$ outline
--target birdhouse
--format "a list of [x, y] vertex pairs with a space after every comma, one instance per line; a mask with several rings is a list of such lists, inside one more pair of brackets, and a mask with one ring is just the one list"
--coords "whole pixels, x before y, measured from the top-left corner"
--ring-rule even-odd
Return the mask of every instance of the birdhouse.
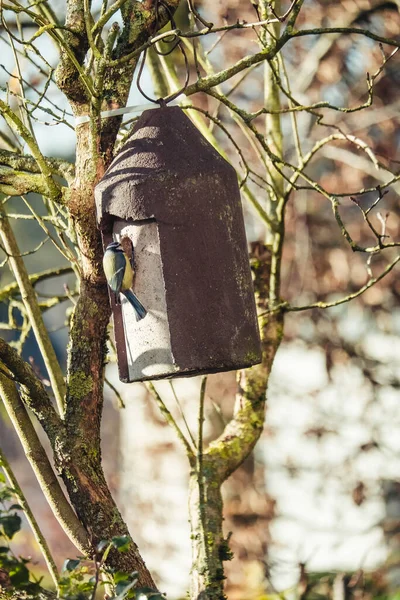
[[120, 379], [127, 382], [211, 373], [248, 367], [261, 361], [260, 340], [240, 196], [235, 170], [203, 137], [181, 108], [163, 106], [142, 113], [130, 137], [113, 161], [95, 190], [98, 225], [102, 232], [104, 248], [112, 241], [120, 241], [126, 253], [133, 261], [135, 272], [133, 291], [147, 311], [146, 317], [136, 322], [133, 307], [122, 297], [119, 304], [110, 293]]

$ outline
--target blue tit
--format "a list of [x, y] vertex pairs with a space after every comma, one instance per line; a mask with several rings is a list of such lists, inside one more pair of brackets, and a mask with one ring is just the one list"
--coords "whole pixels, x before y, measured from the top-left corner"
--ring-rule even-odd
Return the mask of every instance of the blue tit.
[[133, 283], [134, 273], [128, 257], [123, 250], [120, 242], [112, 242], [107, 247], [103, 259], [103, 267], [107, 282], [110, 288], [114, 293], [118, 303], [119, 293], [123, 294], [132, 306], [135, 312], [136, 322], [142, 319], [146, 316], [147, 312], [131, 289]]

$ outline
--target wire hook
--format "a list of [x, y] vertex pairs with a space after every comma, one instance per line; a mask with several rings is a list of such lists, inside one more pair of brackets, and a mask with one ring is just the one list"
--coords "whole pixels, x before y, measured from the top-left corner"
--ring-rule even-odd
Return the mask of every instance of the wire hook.
[[[147, 53], [147, 48], [143, 52], [143, 56], [140, 64], [136, 83], [139, 91], [147, 100], [160, 106], [165, 106], [184, 92], [188, 85], [190, 76], [190, 69], [188, 57], [185, 49], [179, 37], [176, 33], [171, 33], [171, 40], [165, 38], [162, 42], [167, 43], [171, 43], [175, 42], [173, 46], [165, 52], [163, 52], [157, 48], [155, 44], [153, 46], [156, 53], [161, 56], [166, 56], [173, 52], [178, 46], [184, 58], [186, 74], [183, 86], [178, 90], [165, 98], [153, 99], [144, 92], [140, 82], [145, 64]], [[156, 0], [156, 12], [155, 33], [157, 33], [159, 28], [159, 5], [162, 5], [167, 12], [173, 29], [176, 29], [176, 25], [171, 11], [168, 5], [162, 0]]]

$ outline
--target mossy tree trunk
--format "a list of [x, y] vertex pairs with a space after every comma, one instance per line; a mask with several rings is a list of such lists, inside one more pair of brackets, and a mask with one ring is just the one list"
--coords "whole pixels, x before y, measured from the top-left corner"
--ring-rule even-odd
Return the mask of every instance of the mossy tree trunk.
[[[166, 7], [173, 13], [180, 0], [168, 0], [158, 10], [153, 2], [126, 1], [122, 7], [123, 26], [112, 25], [105, 41], [100, 37], [101, 27], [93, 34], [95, 24], [89, 9], [90, 3], [83, 0], [68, 0], [65, 29], [57, 31], [57, 17], [50, 9], [46, 11], [48, 29], [60, 47], [60, 62], [56, 72], [56, 84], [69, 101], [74, 116], [89, 115], [91, 120], [76, 127], [77, 147], [75, 169], [67, 169], [68, 189], [54, 182], [53, 173], [66, 176], [42, 157], [33, 136], [4, 103], [0, 107], [17, 134], [23, 137], [36, 161], [27, 158], [21, 162], [21, 176], [14, 170], [12, 194], [36, 191], [44, 194], [50, 203], [60, 204], [68, 210], [80, 259], [73, 265], [79, 277], [79, 295], [71, 321], [66, 387], [60, 394], [59, 413], [54, 409], [48, 395], [30, 367], [5, 343], [0, 344], [0, 357], [2, 368], [0, 391], [36, 473], [45, 473], [39, 479], [45, 494], [64, 528], [82, 553], [93, 556], [100, 541], [129, 533], [107, 485], [102, 468], [100, 438], [107, 332], [110, 314], [107, 288], [101, 264], [103, 253], [100, 234], [96, 226], [94, 189], [113, 157], [116, 138], [121, 122], [121, 117], [101, 120], [99, 111], [126, 105], [138, 56], [127, 57], [169, 19]], [[140, 586], [156, 587], [133, 541], [126, 553], [110, 552], [108, 561], [111, 566], [126, 572], [138, 571]], [[52, 471], [35, 432], [30, 427], [24, 404], [35, 414], [48, 436], [52, 447], [55, 466], [65, 485], [75, 516]], [[23, 297], [27, 309], [37, 303], [37, 297], [31, 285]], [[1, 231], [6, 243], [14, 240], [5, 214]], [[11, 267], [18, 282], [22, 271], [29, 285], [29, 279], [21, 262]], [[40, 10], [28, 13], [36, 26], [43, 26], [43, 15]], [[21, 398], [14, 383], [7, 381], [8, 373], [21, 387]], [[52, 354], [49, 364], [59, 374], [60, 370]], [[94, 69], [89, 73], [86, 68], [88, 60], [94, 62]], [[65, 386], [61, 376], [60, 385], [53, 391], [58, 392]], [[16, 245], [10, 255], [19, 255]], [[72, 523], [69, 529], [66, 524], [69, 519]]]
[[[154, 8], [147, 10], [142, 3], [127, 1], [122, 8], [124, 22], [122, 31], [112, 27], [108, 39], [116, 39], [114, 50], [105, 46], [104, 57], [98, 56], [97, 75], [93, 82], [95, 97], [89, 95], [68, 53], [62, 51], [57, 74], [58, 85], [70, 102], [75, 116], [86, 114], [91, 116], [91, 121], [76, 127], [77, 146], [75, 179], [71, 186], [68, 204], [69, 212], [74, 225], [81, 258], [80, 294], [72, 319], [69, 342], [64, 444], [54, 447], [56, 465], [68, 491], [70, 500], [93, 545], [104, 539], [129, 534], [105, 480], [101, 461], [100, 434], [107, 332], [110, 314], [107, 288], [101, 264], [103, 253], [100, 234], [97, 228], [94, 206], [94, 189], [114, 156], [114, 146], [121, 121], [121, 117], [100, 121], [99, 111], [126, 105], [137, 60], [135, 56], [120, 65], [105, 69], [104, 59], [113, 52], [113, 59], [121, 58], [144, 42], [153, 33], [156, 20], [159, 27], [163, 25]], [[76, 48], [76, 57], [82, 67], [90, 44], [85, 23], [85, 1], [69, 0], [66, 26], [77, 35], [71, 35], [70, 44]], [[126, 572], [139, 571], [139, 585], [155, 587], [152, 577], [145, 566], [136, 546], [133, 542], [125, 553], [111, 552], [108, 559], [111, 565]], [[171, 10], [175, 9], [180, 0], [171, 0], [167, 3]]]

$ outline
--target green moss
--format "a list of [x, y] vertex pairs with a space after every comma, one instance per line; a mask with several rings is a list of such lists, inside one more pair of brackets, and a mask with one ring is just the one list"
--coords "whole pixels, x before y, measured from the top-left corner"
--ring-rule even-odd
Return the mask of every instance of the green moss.
[[210, 479], [208, 482], [208, 488], [212, 490], [220, 487], [220, 481], [219, 483], [218, 479]]
[[206, 537], [206, 543], [211, 550], [214, 547], [215, 543], [215, 538], [214, 534], [210, 531], [207, 531], [206, 534], [205, 539]]
[[260, 359], [259, 354], [254, 351], [248, 351], [245, 355], [244, 359], [245, 361], [253, 364], [259, 362]]
[[79, 400], [83, 398], [87, 395], [91, 393], [93, 388], [93, 380], [91, 376], [87, 376], [83, 371], [78, 371], [71, 374], [69, 381], [69, 395]]
[[90, 299], [88, 297], [87, 300], [86, 309], [87, 311], [89, 316], [91, 317], [95, 317], [98, 315], [99, 309], [98, 304]]
[[97, 464], [98, 461], [100, 457], [100, 453], [98, 448], [92, 444], [89, 444], [87, 447], [89, 460], [90, 458], [91, 460], [91, 462], [95, 462]]

